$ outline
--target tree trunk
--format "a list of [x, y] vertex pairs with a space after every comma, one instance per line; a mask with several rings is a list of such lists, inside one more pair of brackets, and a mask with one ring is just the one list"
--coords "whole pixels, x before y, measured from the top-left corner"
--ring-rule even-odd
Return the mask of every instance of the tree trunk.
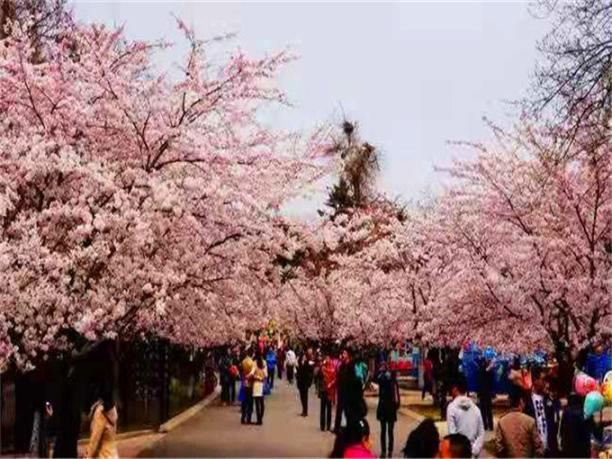
[[558, 363], [558, 375], [557, 389], [561, 397], [567, 397], [573, 390], [573, 381], [576, 361], [571, 349], [561, 343], [555, 343], [555, 357]]

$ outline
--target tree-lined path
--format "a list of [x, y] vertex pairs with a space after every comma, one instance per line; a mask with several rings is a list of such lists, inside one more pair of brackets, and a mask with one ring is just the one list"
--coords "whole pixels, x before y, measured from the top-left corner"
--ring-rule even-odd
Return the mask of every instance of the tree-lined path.
[[[305, 418], [299, 416], [300, 406], [297, 388], [289, 385], [284, 380], [278, 382], [272, 395], [266, 398], [266, 408], [263, 426], [252, 425], [248, 426], [240, 426], [240, 416], [238, 407], [213, 406], [205, 409], [152, 446], [141, 453], [142, 457], [328, 457], [334, 442], [334, 435], [329, 432], [321, 432], [318, 425], [319, 407], [319, 400], [312, 389], [309, 399], [309, 416]], [[411, 429], [415, 427], [415, 422], [409, 417], [399, 414], [395, 431], [396, 441], [394, 456], [401, 456], [400, 452]], [[376, 399], [370, 399], [368, 418], [372, 431], [371, 438], [375, 452], [379, 455], [379, 426], [376, 420]]]

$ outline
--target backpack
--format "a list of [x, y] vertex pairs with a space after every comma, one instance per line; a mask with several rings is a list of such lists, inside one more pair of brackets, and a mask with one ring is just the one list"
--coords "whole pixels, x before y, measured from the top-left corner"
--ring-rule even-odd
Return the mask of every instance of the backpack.
[[355, 366], [355, 371], [356, 375], [359, 379], [361, 381], [362, 385], [365, 385], [367, 378], [368, 373], [367, 366], [362, 361]]
[[239, 375], [239, 371], [236, 365], [231, 365], [229, 368], [229, 372], [231, 376], [235, 379], [238, 379]]

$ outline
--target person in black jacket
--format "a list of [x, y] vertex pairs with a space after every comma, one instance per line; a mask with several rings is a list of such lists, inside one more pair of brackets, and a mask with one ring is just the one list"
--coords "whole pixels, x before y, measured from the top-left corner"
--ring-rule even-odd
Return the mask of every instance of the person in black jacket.
[[479, 404], [483, 420], [485, 430], [492, 431], [494, 426], [493, 423], [493, 417], [492, 396], [494, 376], [493, 372], [494, 364], [494, 360], [488, 360], [483, 358], [478, 363], [478, 387], [477, 392]]
[[311, 349], [309, 349], [306, 354], [301, 355], [298, 360], [298, 364], [296, 378], [302, 406], [302, 411], [301, 416], [305, 417], [308, 416], [308, 392], [313, 382], [314, 372], [314, 364], [313, 353]]
[[344, 349], [340, 356], [341, 363], [337, 377], [337, 402], [334, 431], [339, 434], [342, 422], [342, 414], [346, 416], [347, 425], [352, 422], [356, 422], [367, 415], [367, 407], [364, 400], [361, 382], [356, 374], [354, 362], [348, 349]]
[[524, 412], [536, 420], [536, 425], [545, 448], [545, 456], [550, 457], [557, 456], [559, 451], [557, 436], [559, 425], [559, 403], [549, 397], [548, 392], [547, 383], [544, 371], [538, 367], [534, 367], [531, 372], [532, 378], [532, 393], [527, 398], [526, 404]]
[[231, 363], [234, 368], [235, 373], [232, 377], [232, 381], [231, 381], [229, 386], [230, 398], [230, 404], [232, 405], [236, 404], [237, 395], [236, 390], [236, 384], [239, 379], [239, 370], [241, 367], [240, 350], [237, 346], [232, 352], [231, 357]]
[[234, 378], [231, 373], [230, 370], [232, 363], [230, 351], [228, 348], [221, 358], [219, 364], [219, 371], [221, 390], [221, 400], [224, 405], [229, 405], [231, 400], [231, 395], [230, 391], [231, 385], [234, 381]]
[[381, 457], [385, 457], [388, 451], [388, 457], [393, 457], [394, 439], [394, 425], [397, 420], [397, 414], [400, 404], [399, 384], [398, 385], [396, 372], [392, 372], [388, 371], [386, 362], [382, 362], [378, 373], [376, 379], [379, 389], [379, 399], [377, 409], [377, 418], [380, 422], [381, 428], [380, 441], [381, 439]]

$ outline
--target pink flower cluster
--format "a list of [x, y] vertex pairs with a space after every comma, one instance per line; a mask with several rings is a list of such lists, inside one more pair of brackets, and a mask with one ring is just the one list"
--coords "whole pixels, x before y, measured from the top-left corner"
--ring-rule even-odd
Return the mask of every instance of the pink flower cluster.
[[286, 244], [287, 257], [301, 260], [297, 267], [291, 265], [283, 287], [284, 317], [300, 334], [314, 338], [341, 339], [363, 342], [389, 342], [395, 339], [412, 339], [430, 344], [458, 346], [467, 339], [509, 351], [526, 351], [542, 348], [550, 350], [564, 349], [574, 353], [590, 344], [609, 341], [612, 334], [612, 153], [609, 143], [590, 141], [588, 132], [581, 132], [582, 140], [573, 151], [562, 151], [558, 140], [549, 133], [536, 138], [527, 131], [512, 136], [498, 132], [499, 142], [481, 146], [477, 159], [457, 162], [448, 170], [453, 178], [444, 192], [429, 203], [409, 211], [406, 219], [396, 219], [383, 199], [369, 207], [326, 219], [321, 224], [295, 227]]
[[90, 340], [156, 335], [191, 346], [206, 346], [240, 339], [273, 320], [302, 337], [370, 343], [387, 343], [408, 338], [427, 343], [457, 345], [468, 339], [510, 350], [564, 347], [573, 351], [612, 336], [612, 153], [608, 142], [592, 142], [586, 128], [576, 134], [576, 151], [565, 151], [554, 133], [536, 137], [532, 128], [511, 136], [498, 133], [499, 144], [480, 146], [477, 159], [458, 162], [448, 169], [453, 179], [445, 191], [427, 204], [403, 211], [382, 196], [370, 204], [310, 222], [294, 222], [278, 216], [281, 205], [330, 171], [328, 133], [324, 128], [307, 137], [273, 131], [259, 123], [261, 106], [287, 101], [275, 82], [278, 70], [292, 58], [284, 52], [252, 60], [239, 51], [218, 66], [206, 58], [205, 46], [185, 24], [178, 22], [191, 46], [180, 77], [172, 80], [151, 64], [159, 44], [128, 41], [121, 31], [74, 23], [68, 15], [57, 38], [37, 47], [17, 28], [0, 45], [0, 367], [10, 358], [23, 368], [71, 346], [73, 331]]
[[328, 170], [317, 155], [324, 132], [305, 139], [271, 131], [257, 121], [260, 106], [285, 102], [285, 96], [275, 83], [278, 70], [291, 58], [284, 52], [261, 59], [250, 59], [239, 51], [218, 66], [206, 59], [205, 45], [181, 24], [191, 45], [181, 78], [171, 79], [152, 65], [152, 56], [160, 45], [126, 40], [121, 29], [111, 31], [102, 26], [75, 24], [68, 15], [57, 40], [45, 42], [43, 58], [33, 59], [35, 45], [16, 28], [0, 45], [0, 361], [11, 357], [22, 367], [72, 345], [71, 330], [91, 340], [107, 337], [164, 336], [181, 343], [204, 346], [243, 337], [246, 331], [266, 322], [269, 301], [276, 296], [276, 284], [269, 270], [281, 233], [273, 211], [306, 184], [319, 179]]

